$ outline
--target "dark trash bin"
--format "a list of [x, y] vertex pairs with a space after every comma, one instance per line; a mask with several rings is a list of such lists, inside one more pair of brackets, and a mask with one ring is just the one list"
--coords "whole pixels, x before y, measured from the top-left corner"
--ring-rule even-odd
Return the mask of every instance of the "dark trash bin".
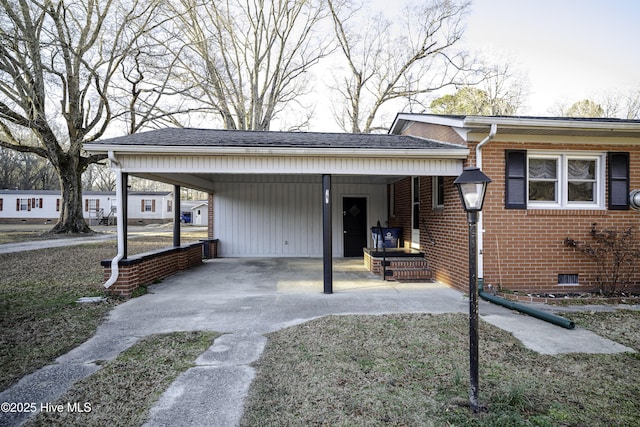
[[[371, 230], [372, 233], [373, 247], [377, 249], [383, 247], [382, 244], [386, 248], [397, 248], [398, 246], [399, 237], [401, 234], [402, 228], [394, 227], [383, 227], [380, 229], [377, 227], [372, 227]], [[383, 233], [380, 235], [380, 231]]]

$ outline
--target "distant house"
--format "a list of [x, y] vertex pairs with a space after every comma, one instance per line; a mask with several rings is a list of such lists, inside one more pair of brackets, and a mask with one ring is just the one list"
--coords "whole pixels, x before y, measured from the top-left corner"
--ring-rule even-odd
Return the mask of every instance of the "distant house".
[[208, 202], [199, 202], [190, 208], [191, 214], [191, 221], [192, 225], [197, 226], [206, 226], [208, 217]]
[[[209, 192], [207, 224], [210, 238], [218, 241], [217, 255], [232, 257], [323, 257], [326, 272], [332, 257], [362, 257], [364, 249], [373, 246], [371, 229], [378, 224], [400, 229], [400, 245], [423, 259], [421, 266], [435, 279], [462, 290], [467, 286], [468, 243], [466, 217], [452, 183], [465, 166], [478, 165], [493, 181], [489, 187], [480, 229], [480, 277], [488, 284], [511, 290], [561, 292], [588, 289], [595, 283], [595, 266], [562, 243], [568, 237], [586, 241], [593, 222], [606, 226], [640, 225], [640, 212], [629, 208], [629, 190], [640, 188], [640, 121], [623, 120], [525, 117], [447, 116], [399, 113], [387, 135], [238, 131], [203, 129], [163, 129], [99, 141], [84, 145], [89, 152], [108, 153], [116, 171]], [[332, 280], [325, 274], [325, 285]]]
[[[56, 222], [60, 214], [61, 195], [59, 191], [37, 190], [0, 190], [0, 223], [31, 223]], [[131, 224], [142, 224], [170, 222], [173, 218], [173, 192], [130, 192], [128, 200], [128, 219]], [[90, 225], [111, 225], [115, 223], [115, 215], [117, 211], [117, 201], [115, 192], [84, 191], [83, 195], [83, 205], [84, 217]]]

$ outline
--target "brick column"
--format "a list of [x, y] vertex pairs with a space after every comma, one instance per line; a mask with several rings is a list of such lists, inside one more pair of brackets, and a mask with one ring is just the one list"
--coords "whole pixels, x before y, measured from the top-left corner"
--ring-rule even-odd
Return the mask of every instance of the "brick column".
[[212, 193], [208, 193], [208, 223], [207, 221], [208, 229], [208, 239], [214, 239], [214, 194]]

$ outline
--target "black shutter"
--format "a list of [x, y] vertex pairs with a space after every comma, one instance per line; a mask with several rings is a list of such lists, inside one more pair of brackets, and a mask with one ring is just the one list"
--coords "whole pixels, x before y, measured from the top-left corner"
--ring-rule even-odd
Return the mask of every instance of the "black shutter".
[[629, 210], [630, 177], [629, 166], [629, 152], [610, 152], [608, 155], [608, 186], [609, 190], [608, 197], [608, 208], [611, 210]]
[[505, 208], [510, 209], [527, 209], [527, 175], [526, 166], [527, 154], [526, 150], [505, 150]]

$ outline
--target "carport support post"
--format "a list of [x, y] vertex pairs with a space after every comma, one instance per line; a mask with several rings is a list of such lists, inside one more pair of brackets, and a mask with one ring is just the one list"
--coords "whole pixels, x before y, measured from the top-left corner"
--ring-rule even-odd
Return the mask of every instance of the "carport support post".
[[478, 271], [477, 256], [477, 224], [478, 212], [467, 212], [468, 219], [469, 235], [469, 340], [470, 380], [469, 396], [470, 398], [470, 406], [474, 413], [479, 412], [479, 402], [478, 398], [479, 388], [479, 342], [478, 319], [478, 284], [477, 275]]
[[122, 239], [123, 244], [122, 257], [123, 259], [127, 259], [128, 255], [128, 187], [128, 173], [121, 172], [121, 186], [120, 190], [121, 194], [121, 198], [118, 202], [119, 206], [118, 205], [117, 209], [121, 209], [123, 221], [121, 226], [122, 232], [122, 236], [118, 236], [119, 239]]
[[179, 247], [181, 243], [180, 238], [180, 223], [181, 205], [180, 185], [174, 185], [174, 206], [173, 243], [173, 247]]
[[333, 292], [332, 277], [332, 228], [331, 205], [331, 175], [326, 174], [322, 175], [323, 195], [323, 261], [324, 283], [324, 294], [330, 294]]

